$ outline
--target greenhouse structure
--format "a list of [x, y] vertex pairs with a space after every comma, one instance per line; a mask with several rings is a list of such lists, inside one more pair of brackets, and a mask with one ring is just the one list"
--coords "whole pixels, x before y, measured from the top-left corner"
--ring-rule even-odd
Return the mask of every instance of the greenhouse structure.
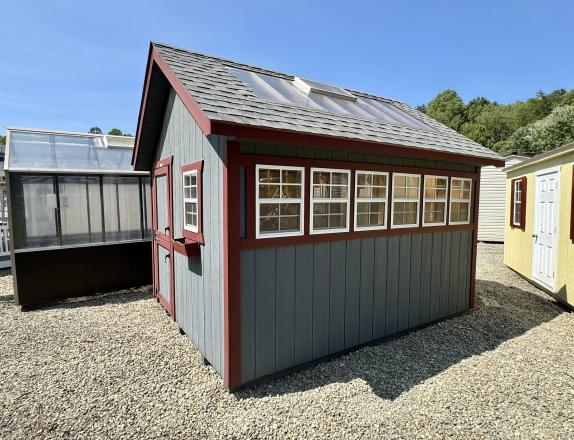
[[150, 205], [149, 172], [133, 172], [130, 161], [133, 147], [133, 138], [69, 132], [8, 128], [5, 168], [8, 191], [8, 204], [15, 300], [18, 305], [26, 306], [69, 297], [81, 296], [151, 283]]

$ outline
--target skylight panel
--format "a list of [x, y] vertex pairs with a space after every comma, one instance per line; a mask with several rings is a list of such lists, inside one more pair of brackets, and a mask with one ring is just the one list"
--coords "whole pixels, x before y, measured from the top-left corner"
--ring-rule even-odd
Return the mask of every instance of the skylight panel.
[[307, 79], [303, 79], [299, 77], [294, 77], [294, 86], [308, 95], [313, 93], [346, 100], [355, 102], [358, 99], [353, 95], [340, 87], [327, 84]]

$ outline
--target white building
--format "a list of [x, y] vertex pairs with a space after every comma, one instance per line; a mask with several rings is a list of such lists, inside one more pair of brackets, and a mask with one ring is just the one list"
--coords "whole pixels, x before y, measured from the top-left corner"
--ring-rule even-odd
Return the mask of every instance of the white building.
[[[503, 170], [504, 168], [497, 168], [492, 166], [482, 167], [481, 173], [480, 188], [479, 211], [478, 234], [478, 241], [497, 242], [504, 242], [504, 232], [506, 219], [506, 174]], [[527, 157], [512, 155], [505, 158], [505, 167], [511, 166], [521, 162], [527, 159]]]

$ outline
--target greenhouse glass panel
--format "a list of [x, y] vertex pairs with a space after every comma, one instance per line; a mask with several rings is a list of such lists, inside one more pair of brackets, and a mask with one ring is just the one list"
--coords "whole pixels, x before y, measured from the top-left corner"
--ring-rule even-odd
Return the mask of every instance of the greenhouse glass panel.
[[33, 248], [59, 245], [57, 229], [57, 200], [55, 191], [54, 180], [52, 176], [22, 176], [14, 182], [13, 194], [15, 211], [18, 215], [14, 226], [15, 236], [15, 246], [19, 248]]
[[99, 178], [92, 176], [60, 176], [58, 179], [58, 185], [60, 204], [60, 214], [62, 241], [62, 245], [80, 244], [94, 242], [101, 242], [103, 238], [101, 226], [101, 200], [99, 188]]
[[32, 170], [36, 169], [60, 171], [69, 170], [114, 171], [131, 171], [131, 148], [113, 148], [107, 147], [104, 136], [90, 136], [34, 133], [13, 131], [10, 137], [8, 170]]
[[142, 238], [141, 208], [140, 207], [140, 183], [138, 177], [120, 177], [118, 180], [118, 186], [119, 224], [119, 240], [125, 240], [138, 239]]

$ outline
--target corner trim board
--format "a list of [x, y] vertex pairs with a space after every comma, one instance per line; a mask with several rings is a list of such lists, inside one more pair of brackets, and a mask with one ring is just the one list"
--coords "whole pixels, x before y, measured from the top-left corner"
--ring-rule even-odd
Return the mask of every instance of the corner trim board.
[[223, 210], [224, 266], [224, 384], [227, 389], [233, 389], [241, 385], [241, 342], [240, 277], [240, 225], [238, 213], [240, 209], [240, 194], [238, 182], [240, 177], [238, 156], [239, 152], [239, 143], [228, 141], [224, 151], [223, 182]]

